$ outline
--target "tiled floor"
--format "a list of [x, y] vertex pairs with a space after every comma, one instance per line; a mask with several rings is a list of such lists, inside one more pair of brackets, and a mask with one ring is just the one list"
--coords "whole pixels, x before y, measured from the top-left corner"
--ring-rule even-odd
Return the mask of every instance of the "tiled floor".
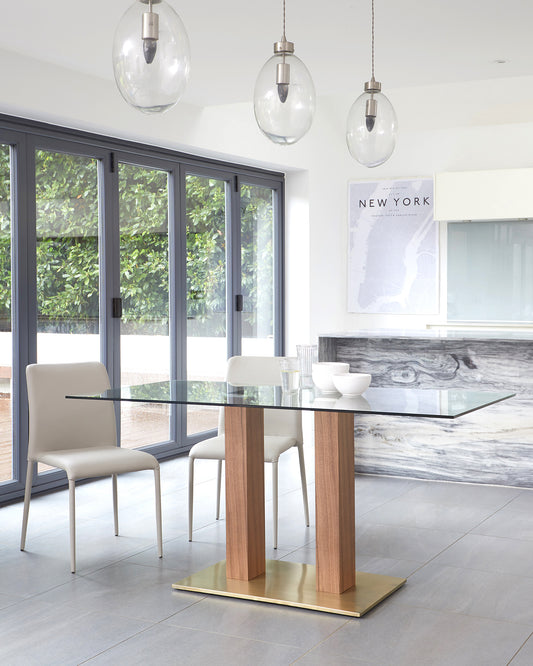
[[[224, 558], [225, 521], [214, 521], [215, 464], [207, 461], [197, 463], [194, 543], [187, 542], [187, 458], [182, 458], [162, 464], [164, 559], [156, 558], [152, 476], [147, 472], [119, 478], [121, 537], [113, 537], [110, 480], [80, 486], [77, 493], [78, 539], [78, 574], [69, 573], [67, 495], [62, 491], [32, 501], [26, 553], [19, 552], [21, 504], [0, 508], [0, 663], [7, 665], [91, 664], [243, 664], [330, 664], [531, 666], [533, 662], [533, 491], [362, 476], [356, 478], [357, 534], [357, 567], [367, 571], [409, 577], [405, 587], [361, 619], [174, 591], [170, 583]], [[270, 495], [267, 491], [267, 556], [314, 563], [314, 529], [304, 527], [296, 452], [290, 453], [280, 462], [280, 546], [277, 552], [271, 549]], [[313, 494], [312, 451], [308, 451], [309, 490]]]

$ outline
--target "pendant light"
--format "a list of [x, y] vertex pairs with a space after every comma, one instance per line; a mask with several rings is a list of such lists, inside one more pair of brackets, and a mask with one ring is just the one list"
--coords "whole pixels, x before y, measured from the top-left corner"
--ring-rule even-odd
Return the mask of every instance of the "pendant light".
[[308, 131], [312, 123], [315, 107], [315, 90], [309, 71], [301, 60], [294, 55], [294, 43], [287, 41], [285, 33], [285, 0], [283, 0], [283, 31], [281, 41], [274, 44], [274, 56], [267, 61], [259, 73], [254, 90], [254, 110], [256, 121], [261, 131], [274, 143], [284, 145], [294, 144]]
[[113, 66], [116, 83], [121, 94], [130, 105], [144, 113], [154, 113], [163, 112], [172, 107], [182, 96], [188, 81], [190, 65], [190, 53], [188, 37], [184, 26], [179, 16], [165, 0], [135, 0], [134, 4], [125, 12], [116, 29], [113, 46]]
[[368, 167], [374, 167], [384, 163], [394, 151], [397, 129], [397, 121], [395, 112], [389, 100], [381, 91], [381, 83], [375, 80], [374, 75], [374, 0], [372, 0], [371, 39], [371, 78], [364, 86], [364, 93], [358, 97], [352, 106], [348, 115], [346, 139], [350, 153], [361, 164]]

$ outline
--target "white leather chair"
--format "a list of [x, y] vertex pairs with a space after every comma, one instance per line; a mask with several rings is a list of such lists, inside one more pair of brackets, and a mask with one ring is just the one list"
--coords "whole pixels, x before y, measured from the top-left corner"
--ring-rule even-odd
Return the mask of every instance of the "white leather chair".
[[[303, 443], [301, 411], [286, 409], [264, 409], [264, 461], [272, 464], [273, 530], [274, 549], [278, 546], [278, 460], [280, 455], [294, 446], [298, 448], [305, 521], [309, 527], [309, 515]], [[235, 356], [228, 360], [225, 380], [234, 385], [281, 385], [280, 357]], [[209, 459], [218, 460], [216, 520], [220, 515], [220, 503], [222, 463], [225, 458], [224, 419], [224, 409], [221, 409], [219, 415], [218, 436], [196, 443], [189, 452], [189, 541], [192, 541], [194, 476], [194, 464], [196, 459]]]
[[29, 365], [26, 370], [29, 408], [29, 438], [28, 465], [25, 490], [21, 544], [21, 550], [25, 550], [25, 544], [34, 465], [39, 462], [62, 469], [67, 473], [69, 487], [70, 547], [71, 572], [76, 571], [75, 521], [75, 483], [77, 479], [112, 475], [115, 536], [118, 535], [117, 474], [142, 470], [153, 470], [155, 478], [156, 510], [156, 520], [158, 555], [162, 557], [160, 470], [159, 464], [155, 457], [146, 452], [117, 447], [115, 412], [112, 401], [65, 399], [68, 394], [90, 394], [99, 393], [111, 387], [107, 373], [102, 363], [37, 364]]

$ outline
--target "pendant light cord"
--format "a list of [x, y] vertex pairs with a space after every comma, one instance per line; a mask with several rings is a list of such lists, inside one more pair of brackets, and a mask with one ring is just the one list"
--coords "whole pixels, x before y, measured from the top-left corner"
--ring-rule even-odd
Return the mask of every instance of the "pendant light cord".
[[286, 41], [285, 27], [286, 25], [286, 17], [285, 0], [283, 0], [283, 26], [282, 41]]
[[374, 0], [372, 0], [371, 5], [371, 77], [374, 81]]

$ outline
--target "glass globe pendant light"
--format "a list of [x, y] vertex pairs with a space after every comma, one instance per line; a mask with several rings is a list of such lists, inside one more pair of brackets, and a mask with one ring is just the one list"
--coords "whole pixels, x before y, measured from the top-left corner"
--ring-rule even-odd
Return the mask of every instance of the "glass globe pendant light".
[[397, 130], [397, 121], [395, 112], [389, 100], [381, 91], [381, 83], [375, 80], [374, 75], [374, 0], [372, 0], [372, 29], [371, 33], [372, 65], [371, 79], [364, 86], [364, 93], [358, 97], [352, 106], [348, 115], [346, 139], [350, 153], [361, 164], [368, 167], [374, 167], [382, 164], [392, 155], [395, 145]]
[[145, 113], [156, 113], [163, 112], [175, 105], [182, 95], [188, 82], [190, 66], [190, 51], [188, 37], [184, 26], [179, 16], [165, 0], [135, 0], [134, 4], [125, 12], [118, 25], [115, 32], [112, 57], [115, 80], [120, 93], [131, 106]]
[[267, 61], [259, 73], [254, 90], [254, 113], [259, 129], [274, 143], [284, 145], [294, 144], [308, 131], [312, 123], [315, 107], [315, 90], [309, 71], [301, 60], [294, 55], [294, 43], [287, 41], [285, 33], [285, 0], [283, 0], [283, 32], [281, 41], [274, 44], [274, 56]]

